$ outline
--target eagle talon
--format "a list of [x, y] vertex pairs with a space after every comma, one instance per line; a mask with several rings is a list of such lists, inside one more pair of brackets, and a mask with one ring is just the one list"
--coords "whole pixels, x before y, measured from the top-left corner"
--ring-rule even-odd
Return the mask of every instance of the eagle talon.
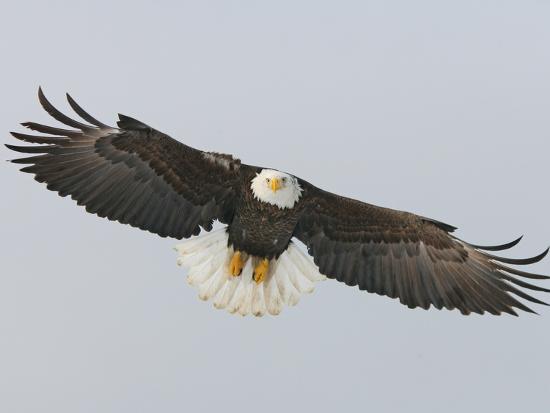
[[242, 272], [242, 270], [244, 266], [244, 262], [242, 258], [242, 255], [240, 251], [235, 251], [229, 265], [229, 271], [232, 276], [235, 277], [239, 276]]
[[269, 268], [269, 260], [265, 258], [254, 268], [253, 278], [256, 283], [259, 284], [266, 278]]

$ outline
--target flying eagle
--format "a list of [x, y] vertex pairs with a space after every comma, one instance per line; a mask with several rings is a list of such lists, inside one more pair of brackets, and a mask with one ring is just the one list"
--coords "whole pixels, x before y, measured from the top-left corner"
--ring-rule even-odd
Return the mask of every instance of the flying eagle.
[[[109, 126], [95, 119], [67, 95], [69, 105], [86, 123], [72, 119], [56, 109], [38, 89], [40, 104], [52, 117], [71, 128], [66, 129], [29, 122], [21, 124], [43, 136], [11, 132], [16, 139], [38, 145], [24, 146], [6, 145], [9, 149], [31, 155], [11, 162], [28, 165], [20, 170], [34, 174], [36, 180], [64, 197], [69, 196], [91, 213], [166, 237], [193, 238], [175, 248], [179, 253], [178, 263], [188, 268], [188, 281], [199, 289], [199, 296], [232, 313], [262, 315], [280, 313], [284, 305], [295, 305], [303, 293], [312, 291], [315, 283], [328, 277], [369, 292], [396, 298], [410, 308], [458, 309], [462, 313], [516, 314], [515, 309], [534, 312], [517, 298], [545, 305], [519, 288], [546, 292], [550, 290], [528, 283], [522, 279], [546, 279], [550, 277], [524, 272], [504, 264], [523, 265], [539, 262], [549, 251], [527, 259], [510, 259], [491, 254], [515, 246], [521, 238], [503, 245], [483, 246], [467, 243], [452, 234], [456, 227], [411, 213], [376, 206], [324, 191], [297, 177], [277, 170], [247, 165], [230, 155], [194, 149], [131, 117], [119, 115], [118, 127]], [[211, 232], [215, 220], [225, 224], [225, 228], [199, 236], [202, 230]], [[293, 243], [294, 238], [306, 245], [309, 256]]]

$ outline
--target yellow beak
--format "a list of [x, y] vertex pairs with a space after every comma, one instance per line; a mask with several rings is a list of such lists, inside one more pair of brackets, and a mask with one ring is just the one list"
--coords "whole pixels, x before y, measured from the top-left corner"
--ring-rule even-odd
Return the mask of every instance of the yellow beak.
[[270, 181], [270, 186], [273, 192], [275, 192], [281, 188], [281, 180], [278, 178], [272, 178]]

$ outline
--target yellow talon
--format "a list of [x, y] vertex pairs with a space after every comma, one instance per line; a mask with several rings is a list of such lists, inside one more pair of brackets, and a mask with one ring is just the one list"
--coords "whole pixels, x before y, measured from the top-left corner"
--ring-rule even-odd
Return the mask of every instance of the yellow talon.
[[230, 262], [229, 267], [229, 271], [231, 275], [235, 277], [240, 275], [244, 266], [244, 262], [242, 258], [241, 253], [240, 251], [235, 251], [235, 252]]
[[259, 284], [266, 278], [269, 268], [269, 261], [268, 259], [264, 259], [254, 268], [253, 278], [256, 283]]

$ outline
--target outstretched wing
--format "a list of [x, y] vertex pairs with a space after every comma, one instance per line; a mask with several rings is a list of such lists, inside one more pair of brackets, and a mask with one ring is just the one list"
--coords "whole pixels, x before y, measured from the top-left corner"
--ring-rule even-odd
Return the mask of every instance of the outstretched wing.
[[517, 244], [521, 238], [508, 244], [497, 246], [477, 246], [462, 241], [450, 234], [455, 228], [446, 224], [409, 213], [375, 206], [335, 195], [316, 188], [305, 182], [302, 183], [305, 207], [293, 235], [306, 244], [308, 251], [323, 274], [352, 286], [358, 285], [360, 289], [394, 298], [411, 308], [420, 307], [427, 309], [432, 305], [437, 308], [458, 309], [464, 314], [489, 312], [496, 315], [504, 312], [516, 315], [513, 307], [526, 311], [533, 312], [512, 295], [540, 304], [546, 304], [520, 290], [516, 286], [538, 291], [550, 291], [523, 281], [519, 277], [535, 279], [545, 279], [549, 277], [527, 273], [504, 265], [502, 263], [521, 265], [539, 262], [549, 251], [528, 259], [511, 259], [494, 256], [485, 251], [497, 251], [510, 248]]
[[72, 119], [55, 109], [39, 89], [38, 95], [41, 104], [52, 117], [74, 129], [62, 129], [29, 122], [21, 124], [30, 129], [51, 136], [38, 136], [12, 132], [13, 137], [26, 142], [45, 145], [20, 146], [6, 145], [11, 150], [34, 155], [11, 161], [20, 164], [31, 164], [20, 170], [34, 174], [37, 181], [47, 183], [47, 188], [64, 196], [70, 196], [89, 212], [152, 232], [164, 237], [185, 238], [200, 232], [200, 227], [210, 231], [215, 218], [225, 223], [231, 219], [238, 190], [240, 162], [229, 155], [203, 152], [187, 146], [156, 130], [130, 117], [119, 115], [118, 128], [108, 126], [98, 121], [86, 112], [67, 94], [68, 103], [89, 125]]

